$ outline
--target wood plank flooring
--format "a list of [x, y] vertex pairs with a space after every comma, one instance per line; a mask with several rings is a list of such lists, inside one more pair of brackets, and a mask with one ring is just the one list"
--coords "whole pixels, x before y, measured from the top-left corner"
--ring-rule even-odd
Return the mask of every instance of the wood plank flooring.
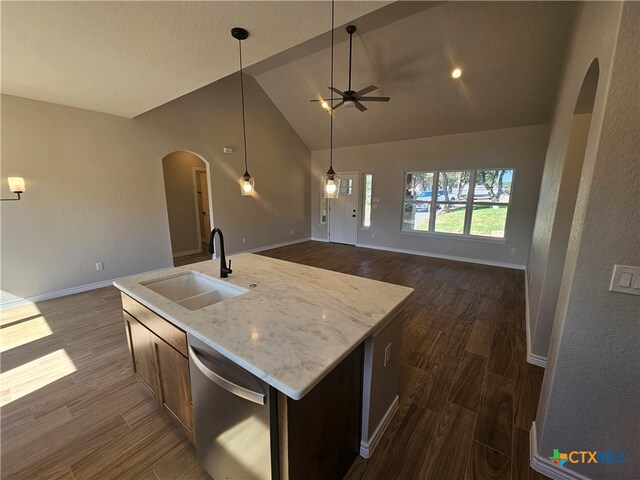
[[[526, 363], [523, 272], [513, 270], [316, 242], [306, 242], [268, 251], [264, 255], [412, 287], [416, 290], [408, 305], [401, 352], [400, 408], [371, 459], [358, 459], [348, 480], [396, 479], [486, 479], [539, 480], [545, 478], [528, 467], [528, 431], [535, 414], [543, 370]], [[110, 287], [1, 312], [1, 475], [3, 479], [80, 479], [185, 480], [210, 478], [196, 463], [194, 449], [133, 379], [127, 351], [118, 290]]]

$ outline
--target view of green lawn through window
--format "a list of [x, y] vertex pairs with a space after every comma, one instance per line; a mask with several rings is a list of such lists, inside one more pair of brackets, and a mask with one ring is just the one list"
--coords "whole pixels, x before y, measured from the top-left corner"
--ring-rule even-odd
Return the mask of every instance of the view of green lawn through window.
[[[405, 198], [404, 202], [402, 230], [424, 232], [432, 231], [441, 233], [504, 238], [513, 179], [513, 169], [438, 171], [426, 172], [407, 172], [405, 178]], [[434, 186], [438, 190], [433, 195]], [[465, 220], [470, 214], [470, 222]], [[430, 212], [436, 212], [433, 218]]]

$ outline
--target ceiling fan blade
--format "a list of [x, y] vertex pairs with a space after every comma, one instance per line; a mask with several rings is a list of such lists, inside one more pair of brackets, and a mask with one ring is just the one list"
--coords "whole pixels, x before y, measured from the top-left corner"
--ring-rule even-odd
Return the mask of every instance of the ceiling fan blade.
[[358, 98], [358, 101], [367, 101], [384, 102], [388, 102], [390, 99], [390, 97], [362, 97]]
[[355, 107], [362, 112], [366, 111], [368, 109], [358, 101], [355, 101]]
[[358, 97], [358, 98], [369, 93], [374, 91], [378, 89], [378, 87], [374, 85], [371, 85], [367, 87], [357, 92], [356, 92], [354, 96]]
[[331, 101], [335, 101], [342, 100], [342, 98], [331, 98], [329, 99], [313, 99], [309, 101], [312, 102], [320, 102], [327, 101], [327, 102]]
[[344, 101], [340, 101], [338, 104], [334, 105], [332, 109], [334, 110], [338, 108], [339, 107], [344, 104]]
[[345, 95], [345, 93], [341, 91], [334, 87], [328, 87], [328, 89], [329, 89], [336, 93], [342, 97], [346, 96]]

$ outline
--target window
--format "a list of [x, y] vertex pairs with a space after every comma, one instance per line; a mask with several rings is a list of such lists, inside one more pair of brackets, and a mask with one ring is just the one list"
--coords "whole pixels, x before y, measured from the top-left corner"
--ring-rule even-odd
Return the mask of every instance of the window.
[[363, 202], [363, 206], [362, 225], [363, 228], [370, 228], [371, 224], [372, 197], [372, 174], [364, 174]]
[[496, 170], [478, 170], [476, 174], [470, 228], [470, 235], [486, 236], [504, 238], [507, 213], [510, 201], [513, 177], [513, 169], [498, 169]]
[[469, 185], [471, 171], [440, 171], [438, 175], [437, 192], [437, 200], [435, 210], [435, 220], [434, 231], [439, 232], [457, 234], [464, 234]]
[[504, 238], [507, 213], [509, 209], [514, 169], [484, 169], [474, 170], [407, 172], [405, 178], [402, 220], [402, 230], [412, 232], [433, 232], [457, 235]]
[[322, 175], [320, 178], [320, 186], [319, 190], [320, 196], [320, 207], [319, 224], [324, 226], [327, 222], [328, 210], [328, 199], [323, 196], [323, 191], [324, 185], [323, 187]]
[[434, 172], [407, 172], [405, 178], [405, 184], [402, 229], [406, 231], [429, 231], [430, 227], [430, 213], [431, 209]]

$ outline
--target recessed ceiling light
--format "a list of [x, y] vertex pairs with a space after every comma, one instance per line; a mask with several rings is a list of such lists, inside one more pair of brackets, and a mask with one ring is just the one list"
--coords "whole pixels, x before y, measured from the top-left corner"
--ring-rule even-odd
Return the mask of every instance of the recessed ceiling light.
[[456, 79], [460, 78], [462, 74], [462, 70], [459, 68], [454, 68], [451, 73], [451, 77], [455, 79]]

